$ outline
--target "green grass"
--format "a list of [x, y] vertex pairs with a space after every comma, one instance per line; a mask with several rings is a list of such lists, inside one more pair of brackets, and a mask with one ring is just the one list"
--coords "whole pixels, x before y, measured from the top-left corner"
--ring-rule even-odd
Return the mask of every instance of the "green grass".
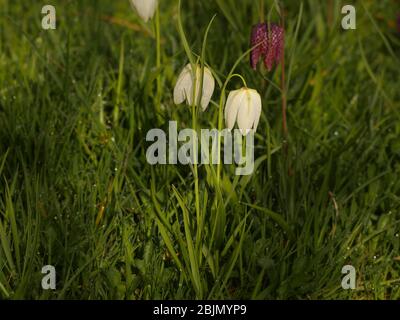
[[[160, 22], [161, 42], [160, 65], [157, 69], [156, 30], [154, 22], [144, 24], [130, 8], [128, 1], [87, 0], [83, 1], [52, 1], [57, 10], [57, 31], [41, 30], [41, 1], [0, 1], [0, 299], [310, 299], [400, 299], [400, 93], [399, 89], [400, 39], [392, 25], [399, 8], [394, 1], [354, 1], [357, 9], [357, 31], [343, 31], [340, 26], [342, 1], [333, 1], [332, 19], [328, 18], [329, 1], [286, 1], [286, 56], [289, 140], [288, 156], [282, 150], [281, 95], [272, 83], [279, 84], [280, 68], [270, 73], [252, 71], [246, 57], [235, 70], [263, 95], [263, 111], [256, 137], [256, 172], [250, 177], [235, 177], [233, 166], [221, 166], [221, 183], [216, 182], [217, 167], [199, 165], [197, 173], [188, 166], [177, 165], [151, 166], [146, 162], [146, 131], [156, 127], [167, 129], [169, 120], [176, 120], [180, 129], [192, 127], [192, 109], [173, 105], [172, 93], [178, 73], [188, 61], [178, 26], [178, 1], [161, 1]], [[205, 61], [223, 83], [237, 59], [248, 50], [251, 26], [259, 20], [259, 11], [253, 0], [188, 1], [182, 5], [182, 22], [190, 50], [200, 57], [206, 28], [214, 15], [204, 54]], [[219, 99], [222, 87], [218, 85], [212, 103], [206, 113], [199, 113], [196, 120], [198, 128], [217, 128]], [[49, 263], [57, 269], [57, 290], [41, 290], [41, 268]], [[348, 263], [357, 269], [357, 290], [341, 289], [341, 269]], [[274, 21], [278, 19], [272, 0], [265, 0], [265, 7]], [[227, 87], [228, 92], [241, 86], [240, 79], [234, 79]]]

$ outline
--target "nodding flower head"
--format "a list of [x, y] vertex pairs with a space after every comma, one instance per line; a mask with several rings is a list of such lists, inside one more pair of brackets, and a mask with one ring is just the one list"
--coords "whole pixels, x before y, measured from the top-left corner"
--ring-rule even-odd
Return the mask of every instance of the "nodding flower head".
[[253, 26], [252, 30], [251, 39], [251, 46], [253, 49], [251, 52], [250, 63], [251, 61], [251, 67], [255, 70], [257, 69], [257, 65], [260, 59], [263, 57], [264, 65], [270, 72], [274, 65], [274, 62], [277, 66], [280, 62], [284, 53], [284, 29], [278, 25], [273, 23], [260, 23]]
[[247, 135], [251, 130], [256, 131], [260, 118], [262, 110], [262, 102], [260, 94], [256, 90], [247, 88], [242, 88], [237, 90], [231, 91], [228, 97], [225, 108], [225, 119], [228, 130], [232, 130], [236, 121], [243, 136]]

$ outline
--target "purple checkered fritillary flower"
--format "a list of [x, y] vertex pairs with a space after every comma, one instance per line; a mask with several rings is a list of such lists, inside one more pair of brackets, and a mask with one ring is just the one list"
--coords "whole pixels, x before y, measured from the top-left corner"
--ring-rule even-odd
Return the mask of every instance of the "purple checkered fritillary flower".
[[284, 29], [278, 25], [274, 23], [266, 24], [268, 23], [259, 23], [254, 25], [252, 29], [251, 40], [251, 47], [254, 48], [251, 53], [250, 61], [251, 63], [251, 67], [255, 70], [257, 69], [257, 65], [260, 59], [263, 58], [264, 64], [268, 71], [271, 71], [274, 65], [278, 65], [280, 63], [284, 53]]

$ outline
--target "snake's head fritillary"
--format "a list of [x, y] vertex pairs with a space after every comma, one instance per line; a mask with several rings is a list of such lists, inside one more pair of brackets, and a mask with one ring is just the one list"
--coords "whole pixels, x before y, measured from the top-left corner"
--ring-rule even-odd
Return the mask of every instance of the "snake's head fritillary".
[[268, 24], [266, 23], [260, 23], [253, 26], [252, 30], [251, 39], [251, 47], [253, 48], [250, 59], [251, 66], [255, 71], [257, 68], [257, 64], [262, 57], [264, 64], [268, 71], [271, 71], [274, 65], [278, 65], [280, 62], [284, 53], [284, 29], [278, 25], [273, 23]]

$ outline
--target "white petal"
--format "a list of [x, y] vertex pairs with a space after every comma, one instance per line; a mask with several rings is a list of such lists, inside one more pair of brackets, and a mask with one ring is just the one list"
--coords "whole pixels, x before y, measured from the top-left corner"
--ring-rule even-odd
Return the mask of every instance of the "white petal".
[[134, 6], [138, 13], [141, 18], [146, 22], [153, 17], [156, 10], [158, 4], [158, 0], [131, 0], [131, 4]]
[[262, 102], [261, 97], [257, 91], [255, 90], [251, 90], [252, 99], [253, 107], [254, 119], [254, 123], [253, 127], [254, 131], [254, 133], [257, 129], [261, 114], [262, 110]]
[[213, 76], [210, 70], [206, 67], [204, 69], [203, 86], [201, 102], [201, 107], [204, 112], [207, 108], [209, 104], [215, 88], [215, 81]]
[[239, 108], [238, 115], [238, 125], [242, 134], [243, 135], [247, 135], [253, 127], [255, 119], [255, 109], [253, 105], [253, 96], [250, 89], [245, 89], [245, 96]]
[[191, 67], [190, 65], [187, 65], [182, 71], [179, 76], [176, 84], [174, 90], [174, 103], [176, 104], [180, 104], [184, 102], [187, 97], [187, 93], [185, 92], [190, 92], [192, 88], [192, 84]]
[[237, 90], [231, 91], [228, 97], [225, 107], [225, 119], [226, 125], [229, 130], [232, 130], [234, 126], [235, 122], [237, 118], [239, 108], [246, 93], [242, 90], [244, 89], [241, 89]]

